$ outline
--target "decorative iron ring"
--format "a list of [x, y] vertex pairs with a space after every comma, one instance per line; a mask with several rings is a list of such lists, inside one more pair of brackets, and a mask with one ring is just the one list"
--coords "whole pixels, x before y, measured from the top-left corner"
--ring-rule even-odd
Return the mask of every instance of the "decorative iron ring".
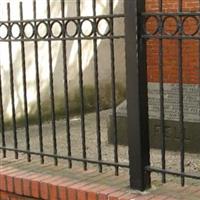
[[[189, 36], [193, 36], [197, 34], [199, 30], [200, 26], [199, 21], [196, 16], [188, 16], [184, 17], [184, 18], [182, 22], [182, 26], [181, 24], [182, 27], [182, 31], [184, 35]], [[197, 25], [197, 29], [195, 30], [196, 31], [191, 34], [187, 34], [184, 29], [184, 24], [188, 18], [191, 18], [195, 20]]]
[[[80, 27], [81, 33], [84, 37], [88, 37], [92, 36], [92, 35], [94, 32], [94, 24], [92, 20], [90, 19], [83, 19], [80, 23]], [[85, 34], [83, 31], [83, 25], [85, 22], [89, 22], [91, 25], [91, 32], [90, 30], [89, 34]]]
[[[150, 15], [152, 16], [147, 16], [144, 21], [143, 27], [145, 34], [150, 35], [156, 35], [158, 33], [160, 26], [160, 24], [163, 22], [160, 22], [160, 18], [158, 16]], [[155, 19], [156, 19], [157, 25], [156, 29], [154, 29], [156, 30], [152, 32], [148, 32], [146, 28], [147, 21], [151, 18], [151, 17]]]
[[[65, 24], [65, 32], [66, 36], [70, 38], [74, 38], [78, 33], [80, 28], [79, 29], [78, 22], [75, 20], [69, 19], [71, 20], [68, 20]], [[69, 24], [69, 23], [73, 23], [75, 25], [76, 29], [74, 33], [75, 34], [69, 34], [67, 30], [67, 28]]]
[[[21, 26], [19, 23], [15, 22], [14, 21], [11, 25], [10, 29], [11, 37], [14, 39], [19, 39], [22, 33], [23, 32], [21, 32], [23, 28], [23, 26], [21, 30]], [[17, 36], [14, 36], [13, 30], [12, 30], [15, 25], [19, 28], [19, 32]]]
[[[54, 38], [60, 38], [63, 33], [63, 24], [58, 20], [56, 20], [52, 22], [50, 26], [51, 34], [53, 37]], [[60, 33], [57, 35], [56, 36], [53, 32], [53, 29], [52, 29], [54, 25], [54, 24], [58, 23], [60, 27]]]
[[9, 26], [5, 23], [0, 23], [0, 28], [4, 26], [6, 29], [6, 33], [5, 37], [1, 37], [1, 36], [0, 34], [0, 39], [4, 39], [3, 40], [7, 38], [9, 34], [8, 27]]
[[[172, 16], [166, 16], [163, 21], [162, 24], [163, 32], [165, 35], [172, 36], [176, 35], [180, 29], [181, 26], [178, 25], [180, 24], [178, 19], [176, 18], [178, 17]], [[165, 31], [165, 24], [167, 19], [174, 19], [176, 23], [176, 28], [174, 32], [170, 33]]]
[[[26, 39], [31, 39], [35, 34], [34, 25], [30, 22], [26, 22], [23, 26], [23, 30], [24, 36]], [[28, 25], [30, 25], [32, 29], [32, 34], [29, 36], [27, 35], [25, 30]]]
[[[38, 38], [43, 39], [44, 39], [48, 36], [49, 32], [48, 30], [48, 26], [47, 22], [43, 21], [40, 21], [36, 26], [36, 31]], [[45, 32], [44, 36], [41, 36], [39, 33], [39, 26], [42, 24], [44, 24], [46, 28], [46, 34]]]
[[[97, 32], [99, 36], [106, 36], [111, 32], [110, 27], [111, 29], [111, 23], [109, 19], [107, 18], [99, 18], [97, 21], [96, 26]], [[102, 34], [99, 29], [99, 23], [103, 20], [105, 20], [106, 21], [108, 26], [108, 30], [104, 33]]]

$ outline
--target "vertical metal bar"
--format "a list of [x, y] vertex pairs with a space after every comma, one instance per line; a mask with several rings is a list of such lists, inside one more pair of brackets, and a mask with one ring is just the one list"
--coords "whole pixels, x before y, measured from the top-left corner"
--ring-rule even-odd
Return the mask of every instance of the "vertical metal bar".
[[[48, 41], [49, 59], [49, 75], [50, 87], [51, 105], [51, 109], [52, 125], [53, 143], [53, 151], [55, 156], [54, 159], [54, 164], [57, 165], [58, 163], [58, 158], [56, 157], [57, 153], [57, 146], [56, 129], [56, 124], [55, 120], [56, 120], [55, 112], [55, 108], [54, 91], [54, 85], [53, 74], [52, 57], [52, 44], [50, 39], [51, 39], [50, 21], [48, 21], [48, 36], [49, 40]], [[47, 18], [49, 19], [51, 18], [50, 1], [51, 0], [47, 0]]]
[[[21, 41], [21, 50], [22, 68], [23, 89], [24, 101], [24, 106], [25, 124], [26, 142], [26, 150], [29, 151], [30, 151], [30, 144], [29, 127], [28, 109], [27, 100], [27, 93], [26, 76], [26, 69], [25, 52], [25, 48], [24, 41]], [[20, 12], [20, 20], [22, 21], [23, 19], [23, 5], [21, 1], [19, 6]], [[24, 38], [23, 23], [24, 22], [21, 22], [20, 25], [21, 25], [20, 30], [21, 28], [21, 36], [22, 40]], [[31, 154], [29, 153], [27, 153], [27, 159], [29, 163], [31, 160]]]
[[149, 142], [148, 113], [147, 79], [146, 49], [146, 42], [141, 38], [143, 33], [143, 29], [142, 29], [144, 21], [141, 16], [141, 13], [145, 11], [145, 0], [135, 0], [133, 1], [125, 1], [125, 24], [126, 44], [125, 42], [126, 50], [126, 63], [127, 85], [127, 100], [128, 122], [128, 138], [129, 152], [130, 174], [130, 184], [131, 188], [143, 191], [144, 190], [150, 187], [150, 173], [145, 170], [145, 167], [150, 165], [150, 160], [149, 149], [150, 151]]
[[[99, 87], [99, 82], [98, 65], [98, 54], [97, 39], [94, 39], [93, 42], [94, 60], [94, 71], [95, 83], [95, 87], [96, 105], [96, 122], [97, 140], [97, 145], [98, 157], [98, 161], [101, 161], [102, 159], [101, 142], [101, 134], [100, 117], [100, 104]], [[92, 4], [93, 10], [93, 15], [96, 16], [96, 0], [93, 0], [93, 6]], [[99, 172], [102, 172], [102, 164], [99, 164]], [[96, 29], [94, 32], [94, 37], [96, 37], [97, 36]], [[97, 23], [96, 19], [95, 17], [94, 21], [95, 25]]]
[[[113, 124], [113, 128], [114, 146], [114, 159], [115, 163], [118, 163], [118, 145], [117, 128], [117, 124], [116, 107], [116, 85], [115, 68], [115, 63], [114, 40], [115, 39], [111, 38], [110, 41], [111, 60], [111, 76], [112, 94], [112, 106]], [[112, 16], [110, 19], [110, 32], [111, 36], [114, 36], [114, 24]], [[109, 3], [110, 15], [113, 15], [113, 0], [109, 0]], [[115, 174], [118, 175], [119, 173], [119, 167], [117, 166], [115, 166]]]
[[[184, 112], [183, 95], [183, 73], [182, 56], [182, 39], [179, 39], [178, 42], [178, 76], [179, 94], [179, 126], [180, 142], [180, 155], [181, 159], [180, 163], [181, 173], [184, 173], [185, 171], [185, 143], [185, 137], [184, 120]], [[182, 0], [179, 0], [179, 5], [178, 12], [182, 12]], [[185, 177], [183, 176], [181, 176], [181, 185], [184, 186], [185, 184]], [[179, 35], [181, 36], [182, 34], [182, 28], [184, 27], [180, 27]], [[182, 20], [182, 17], [179, 17], [180, 21]]]
[[[43, 153], [43, 138], [42, 121], [41, 103], [40, 87], [40, 83], [39, 68], [38, 50], [37, 33], [35, 33], [34, 47], [35, 55], [35, 59], [36, 77], [36, 83], [37, 97], [37, 101], [38, 119], [38, 129], [39, 139], [40, 153]], [[36, 20], [36, 1], [34, 0], [33, 5], [33, 10], [34, 20]], [[40, 156], [41, 162], [41, 164], [44, 164], [44, 156], [42, 155]], [[38, 26], [37, 25], [36, 21], [34, 21], [34, 27]]]
[[[199, 41], [199, 61], [198, 66], [199, 64], [198, 69], [198, 82], [199, 96], [199, 100], [200, 98], [200, 39]], [[200, 13], [200, 0], [199, 1], [199, 10], [198, 10]], [[199, 102], [199, 110], [200, 108], [200, 100]], [[199, 112], [199, 119], [200, 117], [200, 110]], [[200, 20], [200, 15], [199, 17], [199, 22]], [[200, 36], [200, 33], [199, 34]]]
[[[68, 86], [68, 78], [67, 73], [68, 75], [67, 66], [67, 58], [66, 44], [66, 40], [64, 40], [65, 36], [65, 19], [64, 21], [65, 13], [65, 1], [63, 0], [61, 0], [62, 17], [63, 19], [62, 24], [63, 22], [63, 38], [62, 42], [63, 54], [63, 72], [64, 78], [63, 76], [64, 82], [64, 88], [65, 106], [66, 124], [67, 140], [68, 156], [70, 157], [72, 155], [71, 150], [71, 143], [70, 126], [70, 120], [69, 107], [69, 103]], [[72, 161], [70, 160], [68, 160], [69, 164], [69, 168], [73, 167], [72, 166]]]
[[[78, 39], [78, 54], [79, 72], [79, 85], [80, 89], [81, 105], [81, 125], [82, 143], [82, 154], [84, 159], [88, 158], [87, 157], [86, 146], [85, 129], [85, 114], [84, 101], [84, 97], [83, 80], [82, 63], [82, 44], [81, 39]], [[77, 16], [80, 17], [81, 15], [81, 7], [80, 0], [76, 0], [77, 12]], [[83, 162], [84, 166], [84, 170], [87, 170], [87, 162], [85, 161]], [[79, 35], [77, 36], [81, 37], [81, 30], [79, 30]], [[80, 19], [79, 21], [79, 28], [80, 26]]]
[[[160, 89], [159, 87], [160, 91], [160, 125], [161, 143], [161, 155], [162, 169], [165, 170], [166, 168], [166, 158], [165, 154], [166, 150], [165, 145], [165, 124], [164, 117], [165, 119], [164, 106], [164, 89], [163, 85], [164, 81], [163, 72], [163, 39], [160, 39], [159, 42], [159, 79], [160, 85], [159, 83]], [[159, 12], [162, 12], [163, 10], [163, 0], [159, 0]], [[164, 173], [162, 173], [162, 182], [165, 183], [166, 183], [166, 174]], [[163, 33], [163, 27], [161, 23], [160, 25], [160, 33], [161, 37]], [[162, 15], [160, 18], [161, 22], [162, 20]]]
[[[12, 42], [10, 41], [8, 42], [9, 56], [10, 78], [10, 90], [11, 94], [12, 110], [12, 116], [13, 128], [13, 132], [14, 148], [17, 149], [18, 149], [18, 140], [17, 135], [16, 120], [15, 103], [14, 85], [14, 81], [13, 64], [12, 47]], [[11, 39], [11, 30], [10, 13], [10, 3], [7, 3], [8, 22], [9, 32], [9, 39]], [[18, 153], [19, 152], [15, 151], [15, 159], [18, 159]]]
[[[2, 139], [2, 147], [6, 147], [5, 134], [4, 118], [4, 115], [3, 102], [2, 86], [2, 80], [1, 71], [1, 67], [0, 70], [0, 127]], [[6, 151], [7, 150], [3, 149], [3, 156], [5, 159], [6, 155]]]

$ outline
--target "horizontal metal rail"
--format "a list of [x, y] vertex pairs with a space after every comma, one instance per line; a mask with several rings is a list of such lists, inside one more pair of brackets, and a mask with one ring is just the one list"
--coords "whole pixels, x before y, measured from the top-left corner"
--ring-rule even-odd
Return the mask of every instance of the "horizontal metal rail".
[[186, 173], [176, 172], [171, 170], [163, 169], [158, 168], [150, 166], [145, 167], [146, 170], [150, 172], [154, 172], [167, 174], [176, 176], [189, 178], [196, 179], [200, 180], [200, 175], [195, 175]]
[[114, 18], [122, 18], [126, 16], [123, 14], [114, 14], [112, 15], [101, 15], [91, 16], [93, 15], [89, 16], [79, 16], [69, 17], [57, 18], [53, 18], [53, 17], [49, 19], [47, 18], [35, 19], [31, 19], [25, 20], [27, 19], [21, 20], [4, 20], [0, 21], [0, 25], [2, 23], [22, 23], [20, 22], [27, 23], [35, 22], [52, 21], [66, 21], [83, 20], [97, 19]]
[[40, 38], [36, 39], [11, 39], [1, 40], [0, 38], [0, 43], [3, 42], [18, 42], [22, 41], [26, 42], [30, 42], [39, 41], [37, 42], [44, 41], [61, 41], [66, 40], [70, 41], [77, 40], [91, 40], [98, 39], [102, 40], [111, 39], [124, 39], [125, 37], [124, 35], [121, 35], [117, 36], [101, 36], [97, 37], [99, 36], [93, 37], [94, 36], [88, 37], [74, 37], [66, 38], [68, 37], [58, 38], [52, 38], [38, 39]]
[[32, 155], [44, 156], [52, 158], [56, 158], [61, 159], [74, 161], [85, 162], [93, 164], [103, 164], [103, 165], [119, 167], [124, 168], [129, 168], [129, 165], [128, 164], [118, 163], [104, 161], [100, 161], [89, 159], [80, 158], [69, 156], [63, 156], [51, 154], [45, 153], [36, 152], [23, 150], [12, 148], [4, 147], [0, 147], [0, 149], [8, 151], [16, 152], [20, 153], [24, 153]]

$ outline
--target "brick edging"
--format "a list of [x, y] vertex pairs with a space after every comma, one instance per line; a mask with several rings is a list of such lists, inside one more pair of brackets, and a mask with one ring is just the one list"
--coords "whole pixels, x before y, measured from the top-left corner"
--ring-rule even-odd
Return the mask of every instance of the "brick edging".
[[14, 168], [9, 167], [5, 168], [0, 168], [0, 200], [23, 200], [27, 199], [54, 200], [129, 200], [134, 199], [137, 197], [141, 197], [141, 195], [137, 194], [130, 193], [130, 190], [122, 190], [118, 187], [114, 187], [106, 185], [101, 185], [97, 183], [91, 183], [86, 180], [85, 182], [81, 181], [76, 181], [72, 179], [64, 178], [60, 176], [52, 176], [43, 174], [24, 171], [21, 171]]

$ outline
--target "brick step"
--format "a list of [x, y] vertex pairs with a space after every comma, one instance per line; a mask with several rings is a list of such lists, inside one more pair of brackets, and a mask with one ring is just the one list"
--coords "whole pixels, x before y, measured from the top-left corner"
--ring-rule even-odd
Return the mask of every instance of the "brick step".
[[0, 200], [32, 200], [36, 199], [45, 200], [143, 200], [180, 199], [195, 200], [200, 198], [200, 186], [190, 186], [183, 188], [171, 183], [155, 188], [143, 193], [131, 190], [128, 185], [128, 171], [122, 171], [119, 176], [113, 176], [113, 170], [109, 169], [100, 174], [95, 168], [91, 168], [87, 171], [83, 171], [81, 166], [76, 166], [72, 169], [69, 169], [62, 165], [60, 166], [53, 166], [50, 164], [41, 165], [35, 162], [27, 163], [24, 159], [16, 160], [7, 159], [1, 159], [0, 172]]

